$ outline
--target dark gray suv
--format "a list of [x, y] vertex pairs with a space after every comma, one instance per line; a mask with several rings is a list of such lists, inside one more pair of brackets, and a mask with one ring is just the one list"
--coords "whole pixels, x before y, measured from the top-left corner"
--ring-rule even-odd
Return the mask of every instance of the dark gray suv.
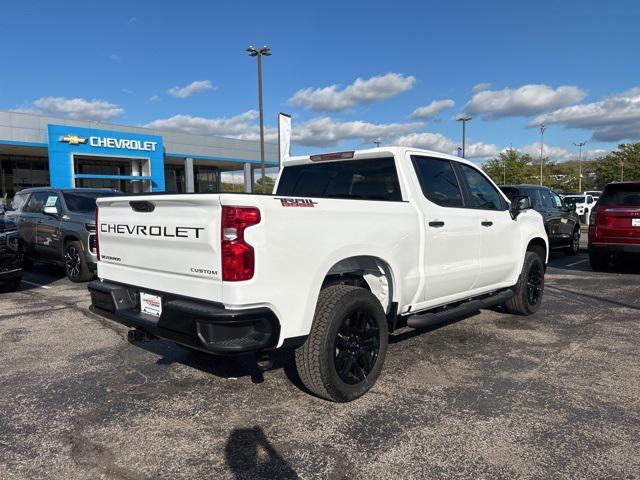
[[90, 280], [94, 275], [97, 261], [95, 247], [95, 221], [96, 199], [102, 197], [121, 195], [119, 191], [104, 189], [59, 189], [43, 187], [26, 189], [17, 193], [12, 201], [11, 209], [6, 212], [5, 216], [17, 223], [20, 240], [20, 246], [25, 267], [29, 267], [33, 260], [37, 260], [62, 265], [68, 278], [74, 282], [82, 282]]

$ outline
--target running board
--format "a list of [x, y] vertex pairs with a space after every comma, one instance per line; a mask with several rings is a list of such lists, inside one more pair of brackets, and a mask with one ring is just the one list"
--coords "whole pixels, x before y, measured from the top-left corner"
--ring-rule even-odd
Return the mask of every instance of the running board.
[[503, 303], [514, 296], [515, 292], [511, 289], [508, 289], [487, 297], [467, 301], [455, 307], [447, 308], [443, 310], [436, 312], [418, 313], [411, 316], [407, 319], [407, 326], [414, 328], [422, 328], [435, 325], [453, 320], [463, 316], [475, 313], [481, 309], [488, 308]]

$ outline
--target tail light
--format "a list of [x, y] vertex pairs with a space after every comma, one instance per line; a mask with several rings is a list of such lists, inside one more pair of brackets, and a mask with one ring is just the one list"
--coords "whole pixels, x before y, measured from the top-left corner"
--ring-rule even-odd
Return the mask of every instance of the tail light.
[[222, 281], [239, 281], [248, 280], [253, 277], [255, 268], [255, 257], [253, 247], [244, 241], [244, 235], [245, 229], [260, 222], [260, 211], [254, 207], [222, 206], [222, 213], [221, 236]]
[[99, 209], [100, 208], [96, 207], [95, 220], [95, 249], [98, 262], [100, 260], [99, 237]]
[[596, 226], [597, 224], [597, 212], [594, 208], [590, 214], [589, 219], [589, 225]]

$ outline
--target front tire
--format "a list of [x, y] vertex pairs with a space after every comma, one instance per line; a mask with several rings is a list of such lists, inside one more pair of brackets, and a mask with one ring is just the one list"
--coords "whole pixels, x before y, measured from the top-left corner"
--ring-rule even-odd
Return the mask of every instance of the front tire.
[[540, 256], [536, 253], [528, 250], [525, 255], [525, 259], [522, 271], [516, 286], [516, 295], [505, 302], [506, 309], [509, 313], [521, 315], [533, 315], [539, 308], [542, 301], [544, 290], [544, 263]]
[[321, 290], [310, 334], [305, 343], [295, 351], [296, 366], [301, 379], [309, 390], [320, 397], [337, 402], [348, 402], [360, 397], [374, 385], [382, 369], [388, 344], [388, 328], [385, 314], [379, 301], [372, 293], [365, 289], [346, 285], [334, 285]]
[[574, 256], [578, 254], [580, 245], [580, 238], [581, 230], [579, 224], [574, 230], [571, 240], [570, 246], [565, 249], [565, 254], [568, 256]]
[[65, 247], [64, 264], [65, 273], [68, 279], [75, 283], [87, 282], [93, 278], [93, 274], [89, 269], [84, 253], [84, 249], [79, 241], [69, 241]]

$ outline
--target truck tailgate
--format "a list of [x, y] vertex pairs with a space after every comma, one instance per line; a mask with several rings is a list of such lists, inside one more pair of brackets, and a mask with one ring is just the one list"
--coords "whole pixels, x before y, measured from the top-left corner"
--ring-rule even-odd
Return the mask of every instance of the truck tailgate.
[[220, 268], [220, 227], [221, 209], [219, 195], [208, 194], [194, 195], [182, 195], [135, 196], [103, 198], [98, 200], [98, 227], [100, 260], [98, 264], [98, 276], [102, 279], [115, 281], [157, 291], [165, 291], [180, 295], [210, 300], [222, 300], [222, 282]]

